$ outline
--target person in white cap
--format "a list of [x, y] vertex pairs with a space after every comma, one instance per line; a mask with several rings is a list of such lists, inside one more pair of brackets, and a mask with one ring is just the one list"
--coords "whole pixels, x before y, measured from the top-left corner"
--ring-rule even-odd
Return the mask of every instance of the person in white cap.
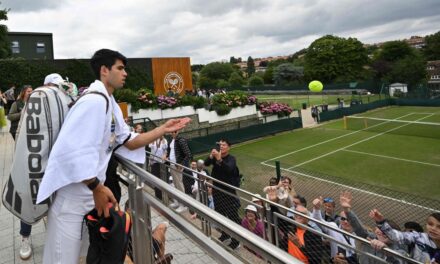
[[[109, 202], [116, 206], [116, 200], [111, 190], [103, 184], [106, 178], [106, 171], [109, 160], [115, 147], [122, 145], [116, 152], [132, 160], [145, 159], [145, 146], [166, 133], [170, 133], [184, 128], [191, 119], [187, 118], [169, 120], [164, 124], [148, 132], [131, 137], [129, 129], [125, 122], [121, 111], [112, 94], [115, 90], [123, 87], [127, 75], [126, 70], [127, 59], [119, 52], [107, 49], [101, 49], [94, 54], [91, 60], [92, 69], [96, 77], [96, 81], [91, 84], [88, 90], [97, 93], [86, 96], [79, 100], [70, 108], [48, 160], [48, 164], [40, 185], [37, 198], [37, 203], [41, 203], [56, 192], [56, 195], [49, 209], [46, 237], [43, 258], [43, 264], [78, 264], [83, 234], [83, 216], [95, 208], [100, 216], [109, 217]], [[55, 81], [60, 78], [51, 78]]]
[[[242, 226], [258, 236], [262, 238], [266, 237], [265, 236], [264, 231], [264, 226], [263, 222], [259, 219], [259, 214], [258, 216], [257, 208], [253, 205], [247, 205], [245, 209], [245, 216], [242, 220], [241, 224]], [[259, 256], [256, 252], [247, 248], [249, 251]]]
[[53, 73], [48, 75], [47, 75], [44, 80], [44, 85], [58, 85], [66, 81], [57, 73]]
[[56, 73], [52, 73], [52, 74], [47, 75], [44, 80], [44, 85], [49, 86], [54, 86], [65, 90], [67, 94], [74, 97], [77, 96], [78, 92], [76, 85], [73, 83], [63, 79], [60, 74]]

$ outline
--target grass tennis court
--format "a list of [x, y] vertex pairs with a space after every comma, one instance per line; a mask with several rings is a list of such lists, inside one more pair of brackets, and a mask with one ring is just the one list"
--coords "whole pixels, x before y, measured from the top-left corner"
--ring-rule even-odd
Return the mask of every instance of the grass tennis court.
[[[289, 105], [295, 109], [299, 109], [302, 107], [302, 103], [307, 103], [308, 106], [315, 105], [330, 104], [337, 105], [337, 98], [343, 98], [346, 105], [349, 105], [352, 99], [356, 99], [358, 100], [362, 99], [363, 103], [367, 103], [375, 101], [380, 99], [380, 95], [361, 95], [363, 96], [356, 95], [352, 96], [347, 94], [335, 95], [329, 95], [321, 93], [319, 94], [309, 94], [311, 95], [303, 94], [302, 95], [296, 94], [282, 94], [278, 95], [262, 94], [256, 95], [259, 102], [267, 101], [268, 102], [275, 102], [284, 103]], [[382, 99], [384, 97], [382, 94]]]
[[[295, 171], [300, 170], [309, 171], [318, 174], [334, 176], [398, 191], [433, 199], [440, 200], [440, 126], [427, 126], [420, 135], [414, 134], [416, 124], [389, 122], [377, 122], [372, 125], [375, 129], [344, 129], [344, 123], [342, 119], [329, 122], [315, 128], [301, 129], [236, 146], [230, 152], [237, 157], [240, 169], [246, 177], [246, 181], [259, 182], [263, 185], [267, 183], [270, 177], [275, 176], [275, 170], [266, 165], [273, 165], [276, 160], [280, 161], [283, 169]], [[388, 107], [365, 113], [359, 116], [410, 121], [440, 123], [440, 107]]]

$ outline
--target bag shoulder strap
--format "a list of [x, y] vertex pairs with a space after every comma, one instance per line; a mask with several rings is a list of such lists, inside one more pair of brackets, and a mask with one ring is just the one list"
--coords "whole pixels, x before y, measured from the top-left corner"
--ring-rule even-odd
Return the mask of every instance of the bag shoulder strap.
[[105, 96], [102, 92], [96, 91], [89, 91], [83, 94], [79, 97], [78, 96], [77, 100], [72, 101], [68, 106], [69, 106], [69, 108], [73, 107], [77, 101], [80, 101], [78, 100], [86, 95], [91, 94], [96, 94], [100, 95], [105, 98], [106, 102], [106, 114], [108, 111], [109, 105], [109, 101], [107, 97], [108, 96]]

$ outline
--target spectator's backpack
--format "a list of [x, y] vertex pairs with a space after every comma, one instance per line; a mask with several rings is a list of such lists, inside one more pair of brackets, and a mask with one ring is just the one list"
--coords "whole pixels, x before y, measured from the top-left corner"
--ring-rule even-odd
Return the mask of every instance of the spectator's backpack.
[[[39, 87], [32, 92], [26, 105], [22, 112], [16, 138], [15, 152], [9, 178], [4, 187], [3, 191], [2, 200], [5, 207], [13, 214], [28, 224], [33, 224], [37, 222], [46, 215], [54, 197], [51, 197], [39, 204], [36, 203], [39, 186], [45, 171], [50, 152], [56, 140], [65, 118], [69, 109], [79, 98], [75, 101], [65, 90], [61, 84], [59, 88], [47, 86]], [[106, 96], [99, 92], [93, 91], [85, 94], [93, 93], [102, 95], [107, 100], [107, 107], [106, 111], [108, 111], [108, 100]]]

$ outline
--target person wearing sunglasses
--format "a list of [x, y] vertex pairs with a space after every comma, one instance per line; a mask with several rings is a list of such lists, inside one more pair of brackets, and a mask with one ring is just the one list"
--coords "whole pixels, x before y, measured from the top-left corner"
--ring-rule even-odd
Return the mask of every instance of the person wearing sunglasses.
[[[330, 254], [331, 258], [334, 263], [347, 263], [352, 264], [359, 263], [357, 255], [355, 251], [347, 247], [344, 247], [343, 244], [348, 244], [355, 247], [356, 245], [355, 240], [351, 237], [328, 227], [321, 225], [322, 231], [335, 239], [336, 241], [330, 240]], [[328, 224], [349, 233], [353, 233], [353, 229], [351, 225], [347, 220], [345, 212], [341, 212], [340, 217], [340, 224], [338, 225], [332, 221]], [[317, 220], [324, 221], [321, 212], [321, 206], [325, 203], [324, 198], [320, 197], [313, 200], [313, 208], [312, 217]]]
[[[352, 206], [352, 193], [348, 191], [343, 191], [340, 196], [340, 205], [343, 209], [344, 215], [341, 214], [341, 224], [346, 221], [352, 226], [353, 230], [356, 235], [370, 240], [371, 246], [363, 243], [359, 244], [359, 248], [361, 251], [370, 253], [387, 261], [388, 263], [401, 264], [406, 263], [400, 258], [392, 255], [388, 255], [381, 251], [382, 248], [387, 247], [398, 252], [402, 255], [407, 255], [407, 249], [394, 242], [383, 232], [379, 228], [375, 228], [374, 233], [365, 228], [363, 224], [351, 208]], [[379, 262], [363, 254], [359, 256], [359, 263], [379, 263]], [[389, 225], [394, 229], [399, 230], [401, 229], [393, 220], [388, 220]]]

